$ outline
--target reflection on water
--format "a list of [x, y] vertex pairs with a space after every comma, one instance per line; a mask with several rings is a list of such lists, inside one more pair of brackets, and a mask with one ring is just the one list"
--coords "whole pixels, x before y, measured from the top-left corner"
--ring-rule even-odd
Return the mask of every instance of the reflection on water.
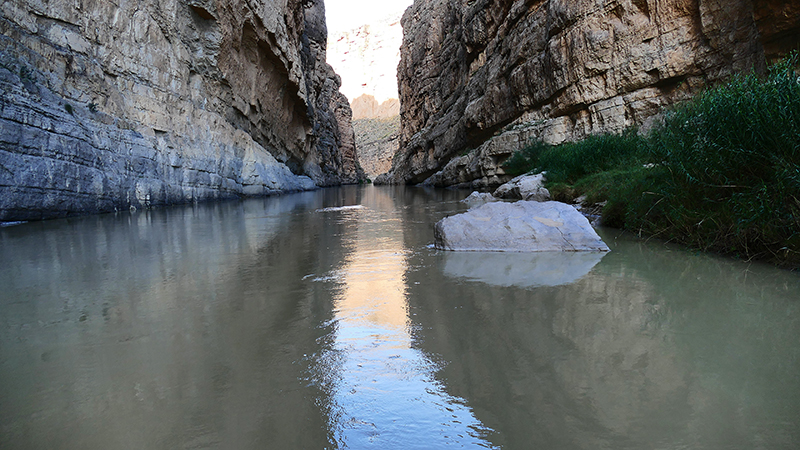
[[342, 222], [351, 228], [343, 245], [349, 249], [334, 277], [322, 277], [334, 294], [334, 344], [331, 350], [320, 355], [317, 371], [320, 382], [328, 385], [330, 396], [330, 423], [336, 443], [347, 448], [418, 449], [439, 448], [449, 445], [464, 447], [491, 447], [483, 438], [488, 431], [475, 419], [464, 400], [449, 396], [433, 377], [438, 366], [419, 350], [411, 348], [411, 320], [408, 316], [405, 276], [410, 251], [404, 247], [402, 222], [398, 220], [393, 200], [382, 191], [372, 190], [362, 200], [362, 209], [343, 208], [319, 210], [331, 214], [328, 219]]
[[[411, 311], [422, 325], [417, 344], [428, 353], [441, 355], [449, 364], [436, 374], [451, 394], [465, 398], [484, 425], [497, 431], [492, 442], [507, 448], [528, 448], [531, 442], [542, 448], [630, 449], [655, 448], [728, 449], [792, 449], [800, 442], [800, 305], [797, 294], [800, 284], [798, 274], [665, 248], [662, 244], [641, 242], [606, 231], [604, 237], [613, 250], [584, 277], [565, 287], [495, 288], [483, 282], [469, 282], [449, 277], [434, 284], [428, 268], [444, 265], [446, 274], [450, 256], [434, 252], [409, 263], [419, 269], [409, 273]], [[456, 329], [469, 329], [471, 333], [452, 333]]]
[[[316, 258], [306, 246], [335, 245], [318, 237], [320, 227], [303, 222], [301, 212], [318, 201], [313, 195], [298, 195], [279, 202], [263, 201], [202, 206], [135, 214], [112, 215], [29, 224], [4, 229], [0, 238], [0, 287], [0, 449], [261, 448], [274, 444], [287, 448], [315, 448], [327, 441], [326, 418], [297, 382], [305, 373], [303, 354], [316, 351], [315, 340], [325, 333], [317, 325], [329, 318], [329, 308], [299, 280]], [[293, 240], [282, 239], [289, 228], [297, 232]]]
[[535, 287], [540, 286], [557, 286], [571, 284], [588, 274], [595, 265], [605, 256], [607, 252], [550, 252], [528, 253], [478, 252], [447, 252], [445, 256], [444, 273], [449, 276], [463, 278], [499, 286]]
[[800, 278], [794, 273], [697, 254], [607, 231], [602, 235], [613, 251], [604, 255], [488, 255], [440, 252], [430, 248], [434, 221], [464, 208], [458, 202], [468, 193], [419, 189], [350, 187], [267, 199], [25, 224], [0, 229], [0, 449], [389, 448], [491, 447], [514, 449], [795, 449], [800, 441]]

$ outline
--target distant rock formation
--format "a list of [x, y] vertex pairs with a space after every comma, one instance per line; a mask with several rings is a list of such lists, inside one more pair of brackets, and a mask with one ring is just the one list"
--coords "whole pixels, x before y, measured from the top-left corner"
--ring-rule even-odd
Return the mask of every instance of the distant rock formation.
[[352, 121], [355, 130], [357, 151], [359, 156], [359, 160], [364, 171], [369, 178], [373, 179], [379, 175], [387, 172], [391, 169], [393, 158], [399, 147], [400, 116], [396, 115], [389, 118], [364, 118]]
[[354, 99], [350, 103], [354, 120], [365, 119], [389, 119], [400, 115], [400, 104], [398, 99], [391, 98], [379, 104], [373, 95], [364, 94]]
[[400, 60], [400, 47], [402, 43], [401, 12], [382, 20], [350, 31], [332, 34], [329, 40], [328, 51], [328, 61], [342, 77], [342, 92], [351, 100], [350, 104], [353, 114], [353, 124], [356, 131], [356, 144], [359, 160], [367, 176], [373, 178], [388, 171], [391, 167], [394, 156], [399, 149], [400, 115], [400, 105], [397, 88], [397, 67]]
[[358, 167], [349, 103], [339, 91], [340, 79], [325, 62], [327, 33], [323, 0], [251, 3], [238, 0], [202, 0], [103, 2], [43, 2], [35, 0], [5, 0], [0, 15], [0, 220], [26, 220], [246, 195], [263, 195], [359, 181], [363, 176]]
[[375, 23], [366, 24], [354, 30], [332, 33], [328, 40], [327, 60], [342, 78], [341, 92], [352, 102], [363, 95], [370, 95], [380, 104], [390, 99], [398, 99], [397, 67], [400, 60], [400, 48], [403, 41], [403, 33], [400, 23], [401, 14], [397, 13]]
[[800, 45], [800, 0], [479, 0], [466, 3], [460, 0], [416, 0], [403, 17], [404, 40], [398, 72], [402, 109], [400, 152], [394, 159], [392, 172], [376, 181], [387, 183], [425, 183], [438, 186], [461, 184], [477, 187], [497, 186], [509, 178], [499, 166], [509, 155], [535, 138], [554, 143], [580, 139], [590, 134], [617, 131], [634, 125], [645, 126], [663, 107], [687, 99], [709, 85], [740, 71], [765, 70], [766, 63]]

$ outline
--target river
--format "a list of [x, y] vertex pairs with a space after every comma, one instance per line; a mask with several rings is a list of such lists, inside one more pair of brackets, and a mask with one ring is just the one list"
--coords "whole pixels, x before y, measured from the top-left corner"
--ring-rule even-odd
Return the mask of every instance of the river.
[[426, 449], [451, 448], [562, 449], [796, 449], [800, 441], [800, 274], [690, 251], [611, 230], [599, 230], [613, 251], [604, 255], [449, 254], [431, 248], [435, 221], [467, 208], [459, 202], [468, 192], [392, 187], [346, 187], [269, 198], [46, 221], [0, 228], [0, 449]]

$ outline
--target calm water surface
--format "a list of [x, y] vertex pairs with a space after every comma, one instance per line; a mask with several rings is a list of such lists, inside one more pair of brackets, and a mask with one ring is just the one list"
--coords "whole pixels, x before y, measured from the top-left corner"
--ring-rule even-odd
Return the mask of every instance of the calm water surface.
[[266, 199], [24, 224], [0, 229], [0, 449], [415, 449], [452, 448], [559, 449], [795, 449], [800, 447], [800, 275], [760, 265], [736, 262], [634, 239], [614, 231], [602, 232], [613, 251], [605, 255], [529, 255], [444, 253], [432, 249], [432, 223], [465, 207], [458, 202], [468, 193], [405, 188], [350, 187]]

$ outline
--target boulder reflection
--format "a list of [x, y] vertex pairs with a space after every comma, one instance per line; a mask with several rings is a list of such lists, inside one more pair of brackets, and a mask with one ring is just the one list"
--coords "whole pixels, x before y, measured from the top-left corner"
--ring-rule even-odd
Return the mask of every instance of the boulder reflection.
[[584, 277], [607, 254], [603, 252], [550, 252], [528, 253], [493, 252], [446, 252], [444, 272], [448, 276], [486, 283], [497, 286], [516, 286], [520, 287], [557, 286], [570, 284]]

